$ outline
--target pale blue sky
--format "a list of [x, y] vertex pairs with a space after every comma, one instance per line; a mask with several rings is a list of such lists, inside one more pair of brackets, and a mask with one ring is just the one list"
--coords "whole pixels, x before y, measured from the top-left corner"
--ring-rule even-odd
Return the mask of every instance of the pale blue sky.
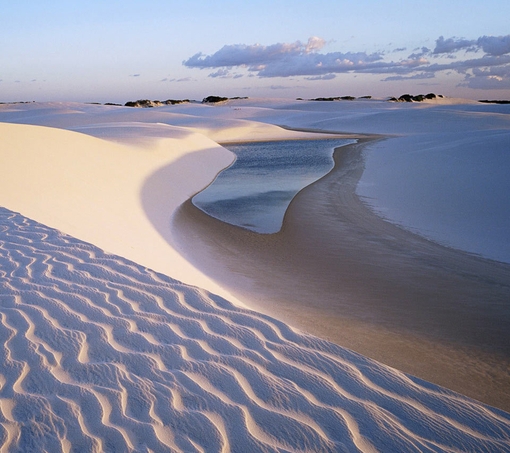
[[252, 1], [94, 0], [0, 0], [0, 101], [37, 100], [70, 100], [96, 102], [123, 102], [143, 98], [157, 99], [180, 98], [201, 99], [208, 95], [303, 98], [322, 96], [363, 95], [386, 96], [432, 92], [470, 98], [510, 98], [510, 2], [506, 0], [354, 1], [329, 0], [301, 1], [256, 0]]

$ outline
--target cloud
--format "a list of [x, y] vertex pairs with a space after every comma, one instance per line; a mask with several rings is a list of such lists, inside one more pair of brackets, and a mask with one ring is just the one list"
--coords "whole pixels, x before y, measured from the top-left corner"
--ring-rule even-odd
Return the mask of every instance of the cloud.
[[470, 40], [455, 38], [444, 39], [443, 35], [436, 40], [436, 47], [433, 52], [435, 54], [450, 53], [461, 50], [470, 50], [472, 51], [483, 50], [486, 54], [494, 56], [500, 56], [510, 53], [510, 35], [504, 36], [482, 36], [475, 40]]
[[136, 74], [130, 74], [129, 77], [139, 77], [142, 75], [138, 73]]
[[510, 89], [510, 67], [498, 67], [496, 68], [476, 68], [465, 78], [464, 82], [459, 85], [475, 89]]
[[[325, 40], [317, 37], [310, 37], [307, 43], [297, 42], [288, 44], [284, 43], [278, 43], [270, 46], [254, 45], [228, 45], [223, 47], [215, 53], [208, 56], [198, 53], [183, 62], [184, 66], [191, 68], [210, 69], [220, 69], [225, 70], [229, 68], [238, 67], [247, 68], [248, 71], [257, 73], [258, 77], [286, 77], [296, 75], [302, 75], [315, 76], [338, 72], [344, 72], [363, 67], [371, 63], [382, 59], [382, 55], [378, 53], [368, 54], [364, 52], [353, 52], [342, 53], [338, 52], [325, 54], [318, 53], [325, 46]], [[209, 76], [218, 77], [218, 70]]]
[[415, 49], [413, 53], [407, 57], [409, 58], [407, 59], [415, 59], [420, 58], [428, 54], [430, 54], [430, 49], [426, 48], [428, 47], [423, 47], [421, 48]]
[[327, 74], [318, 76], [309, 77], [305, 77], [306, 80], [331, 80], [337, 77], [336, 76], [336, 75], [332, 73], [329, 73], [331, 74]]
[[482, 89], [486, 90], [491, 89], [503, 89], [507, 90], [510, 89], [510, 79], [508, 78], [504, 79], [498, 76], [488, 76], [484, 77], [472, 77], [468, 78], [463, 82], [458, 85], [474, 89]]
[[269, 88], [272, 90], [289, 90], [302, 89], [306, 89], [306, 87], [305, 86], [295, 85], [294, 86], [280, 85], [273, 84], [268, 87]]
[[326, 42], [321, 38], [315, 37], [311, 37], [305, 45], [299, 41], [290, 44], [280, 43], [268, 46], [263, 46], [259, 44], [251, 45], [236, 44], [234, 45], [225, 45], [218, 51], [212, 55], [205, 56], [201, 53], [198, 53], [182, 63], [189, 68], [210, 68], [225, 67], [244, 66], [248, 65], [254, 67], [260, 65], [264, 65], [272, 61], [277, 61], [284, 57], [294, 56], [311, 53], [322, 49]]
[[505, 55], [510, 53], [510, 35], [496, 37], [486, 36], [480, 37], [477, 41], [477, 45], [481, 47], [483, 51], [490, 55], [497, 56]]
[[178, 82], [176, 83], [183, 82], [195, 82], [198, 80], [191, 77], [186, 77], [184, 78], [180, 78], [178, 79], [174, 78], [168, 79], [170, 78], [165, 78], [161, 79], [161, 82]]
[[395, 76], [390, 76], [383, 79], [380, 81], [394, 81], [409, 80], [413, 80], [428, 79], [435, 78], [435, 74], [433, 73], [420, 73], [409, 76], [403, 76], [399, 75]]
[[228, 70], [226, 69], [219, 69], [215, 72], [208, 75], [210, 76], [207, 77], [216, 78], [229, 78], [230, 74]]
[[454, 37], [446, 39], [441, 35], [436, 41], [436, 46], [433, 52], [435, 54], [450, 53], [469, 48], [476, 44], [476, 40], [469, 40], [461, 39]]
[[226, 69], [220, 68], [222, 69], [219, 69], [215, 72], [209, 74], [208, 77], [215, 78], [233, 79], [237, 79], [243, 77], [243, 74], [233, 73]]
[[[417, 48], [405, 59], [391, 60], [384, 51], [369, 52], [323, 52], [327, 41], [318, 37], [310, 37], [306, 43], [299, 41], [291, 43], [278, 43], [266, 46], [258, 44], [250, 45], [240, 44], [226, 45], [216, 52], [210, 55], [199, 53], [182, 62], [187, 68], [210, 69], [209, 78], [238, 78], [244, 75], [266, 78], [276, 78], [303, 77], [309, 81], [334, 79], [337, 74], [362, 74], [385, 75], [384, 81], [431, 79], [439, 72], [454, 72], [464, 76], [466, 86], [492, 86], [505, 87], [510, 78], [509, 72], [510, 62], [510, 35], [505, 36], [483, 36], [476, 39], [469, 39], [453, 37], [447, 38], [441, 36], [437, 39], [433, 50], [426, 47]], [[474, 58], [466, 58], [469, 53], [478, 55]], [[404, 46], [397, 51], [404, 51]], [[234, 68], [240, 71], [233, 73]]]

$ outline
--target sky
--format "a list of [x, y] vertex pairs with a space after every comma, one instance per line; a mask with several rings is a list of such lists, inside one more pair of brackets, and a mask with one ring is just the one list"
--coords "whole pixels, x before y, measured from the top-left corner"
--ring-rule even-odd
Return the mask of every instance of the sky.
[[138, 99], [201, 99], [209, 95], [290, 98], [305, 98], [340, 96], [364, 96], [383, 97], [433, 93], [472, 99], [510, 99], [510, 2], [506, 0], [359, 0], [355, 1], [333, 0], [214, 0], [0, 0], [0, 102], [35, 101], [125, 102]]

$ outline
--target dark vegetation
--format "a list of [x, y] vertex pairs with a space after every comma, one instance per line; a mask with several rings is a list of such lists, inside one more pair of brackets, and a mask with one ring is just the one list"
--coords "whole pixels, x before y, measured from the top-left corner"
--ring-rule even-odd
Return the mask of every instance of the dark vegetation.
[[443, 98], [443, 95], [437, 95], [433, 93], [428, 93], [430, 94], [422, 95], [424, 94], [415, 95], [405, 94], [399, 97], [398, 99], [394, 97], [389, 98], [388, 101], [395, 102], [421, 102], [425, 100], [430, 100], [438, 98]]
[[208, 96], [202, 100], [202, 103], [216, 103], [223, 102], [228, 100], [228, 97], [214, 96]]
[[330, 101], [355, 100], [356, 98], [352, 96], [341, 96], [337, 97], [320, 97], [318, 98], [310, 99], [308, 100], [315, 101]]
[[248, 99], [248, 97], [232, 97], [232, 98], [217, 96], [208, 96], [202, 100], [202, 103], [206, 103], [210, 104], [223, 102], [229, 100]]
[[173, 99], [169, 99], [163, 102], [166, 105], [176, 105], [185, 103], [189, 103], [192, 102], [188, 99], [178, 100]]
[[37, 101], [16, 101], [12, 102], [0, 102], [0, 104], [4, 105], [5, 104], [9, 105], [10, 104], [23, 104], [34, 103]]
[[[167, 105], [174, 105], [193, 102], [198, 102], [187, 99], [182, 100], [174, 99], [169, 99], [165, 101], [142, 99], [142, 100], [132, 101], [126, 102], [125, 106], [130, 107], [149, 108], [162, 106]], [[211, 104], [223, 102], [228, 100], [245, 99], [249, 99], [246, 97], [232, 97], [232, 98], [217, 96], [208, 96], [202, 100], [202, 103]]]
[[[174, 105], [186, 103], [195, 102], [188, 99], [169, 99], [164, 101], [143, 99], [144, 100], [129, 101], [123, 105], [128, 107], [149, 108], [167, 105]], [[417, 95], [403, 94], [399, 98], [393, 97], [388, 98], [387, 101], [394, 102], [421, 102], [425, 100], [430, 100], [438, 98], [444, 98], [442, 94], [437, 95], [433, 93], [429, 93], [425, 95], [421, 94]], [[312, 101], [350, 101], [358, 99], [371, 99], [373, 96], [362, 96], [357, 98], [353, 96], [340, 96], [336, 97], [320, 97], [307, 100]], [[224, 102], [229, 100], [248, 99], [248, 97], [233, 97], [231, 98], [219, 96], [208, 96], [201, 101], [205, 104], [212, 104]], [[510, 100], [479, 100], [480, 103], [495, 104], [510, 104]], [[34, 102], [36, 101], [19, 101], [15, 102], [0, 102], [0, 104], [21, 104]], [[108, 102], [103, 104], [109, 106], [122, 106], [122, 104]], [[101, 103], [95, 102], [89, 104], [101, 105]], [[305, 100], [302, 98], [296, 98], [296, 100]]]
[[187, 103], [191, 101], [187, 99], [183, 100], [179, 100], [169, 99], [165, 101], [154, 100], [154, 101], [149, 100], [145, 99], [146, 100], [129, 101], [124, 105], [128, 107], [149, 108], [156, 107], [166, 105], [171, 105]]
[[[371, 96], [362, 96], [357, 98], [353, 96], [340, 96], [336, 97], [322, 97], [311, 99], [307, 99], [310, 101], [325, 101], [329, 102], [334, 101], [350, 101], [358, 99], [370, 99], [373, 97]], [[303, 98], [296, 98], [296, 100], [303, 100]]]
[[479, 100], [479, 102], [483, 103], [500, 104], [510, 104], [510, 100]]

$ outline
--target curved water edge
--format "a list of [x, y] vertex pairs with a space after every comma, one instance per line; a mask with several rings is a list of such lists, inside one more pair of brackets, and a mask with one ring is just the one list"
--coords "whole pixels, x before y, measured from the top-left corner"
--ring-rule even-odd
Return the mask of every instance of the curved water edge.
[[363, 170], [363, 151], [379, 145], [380, 141], [368, 143], [366, 138], [353, 145], [338, 149], [335, 155], [335, 170], [298, 193], [287, 210], [282, 230], [278, 234], [263, 235], [219, 221], [195, 207], [190, 200], [181, 206], [173, 221], [173, 231], [187, 259], [251, 307], [281, 319], [292, 325], [422, 378], [456, 390], [490, 404], [509, 410], [508, 375], [508, 322], [510, 314], [502, 302], [510, 298], [510, 266], [481, 258], [432, 242], [382, 219], [364, 204], [354, 192]]
[[[506, 176], [506, 171], [510, 166], [510, 155], [505, 147], [507, 136], [503, 131], [495, 131], [482, 137], [451, 133], [431, 143], [430, 138], [418, 141], [412, 137], [394, 137], [378, 145], [375, 152], [364, 151], [364, 168], [355, 193], [377, 215], [387, 221], [437, 243], [495, 260], [510, 263], [510, 212], [504, 208], [510, 204], [510, 181]], [[238, 143], [222, 145], [236, 155], [236, 161], [217, 175], [212, 183], [192, 198], [193, 204], [207, 214], [221, 221], [262, 234], [271, 234], [280, 231], [287, 208], [298, 192], [332, 171], [334, 149], [357, 141], [345, 139], [313, 139]]]
[[192, 198], [192, 203], [207, 214], [217, 219], [258, 233], [267, 234], [276, 233], [281, 229], [285, 213], [291, 201], [299, 191], [326, 175], [334, 168], [333, 154], [337, 148], [357, 142], [352, 139], [329, 138], [328, 139], [293, 140], [254, 142], [222, 145], [236, 155], [236, 160], [219, 174], [211, 184]]

